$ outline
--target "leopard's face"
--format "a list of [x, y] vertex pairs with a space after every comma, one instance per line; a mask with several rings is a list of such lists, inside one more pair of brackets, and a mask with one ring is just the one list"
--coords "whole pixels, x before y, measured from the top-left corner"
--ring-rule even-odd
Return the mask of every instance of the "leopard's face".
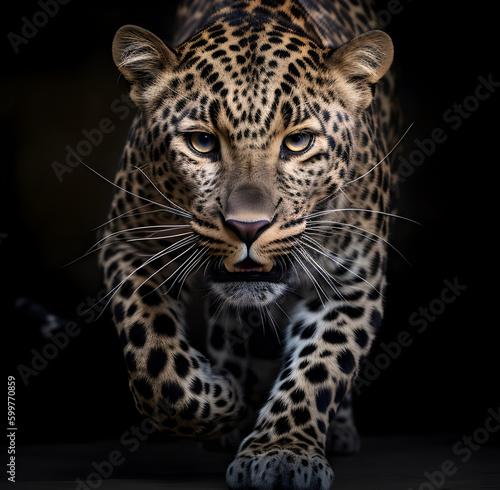
[[[307, 38], [268, 26], [229, 28], [216, 23], [173, 51], [148, 32], [135, 28], [136, 50], [131, 49], [129, 32], [128, 53], [115, 41], [115, 57], [124, 74], [133, 83], [131, 95], [142, 111], [142, 138], [138, 149], [150, 171], [152, 182], [168, 201], [188, 213], [188, 221], [197, 238], [197, 244], [210, 258], [205, 273], [213, 292], [222, 300], [235, 306], [266, 304], [276, 300], [296, 279], [296, 261], [300, 259], [301, 238], [308, 226], [308, 216], [328, 199], [336, 195], [353, 175], [352, 160], [356, 145], [356, 125], [361, 107], [371, 95], [371, 88], [359, 77], [348, 82], [330, 68], [330, 52]], [[154, 71], [154, 76], [144, 77], [146, 70]], [[147, 53], [151, 57], [146, 66], [144, 59]], [[141, 34], [142, 44], [137, 44]]]

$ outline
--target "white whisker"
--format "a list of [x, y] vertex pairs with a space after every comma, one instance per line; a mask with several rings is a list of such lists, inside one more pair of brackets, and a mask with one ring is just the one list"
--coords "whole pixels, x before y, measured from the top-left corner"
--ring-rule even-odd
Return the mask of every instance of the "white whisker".
[[[319, 264], [314, 260], [310, 254], [306, 252], [302, 246], [300, 246], [301, 252], [304, 257], [313, 267], [320, 275], [324, 279], [327, 284], [338, 296], [342, 298], [342, 295], [337, 287], [334, 282], [336, 279], [327, 271]], [[305, 243], [303, 245], [307, 246], [314, 250], [314, 248]]]
[[319, 299], [323, 306], [325, 306], [322, 295], [328, 300], [328, 296], [318, 282], [311, 272], [301, 260], [298, 253], [294, 249], [290, 252], [294, 258], [302, 268], [310, 280], [317, 293]]
[[118, 220], [128, 215], [132, 215], [139, 216], [145, 214], [156, 212], [166, 212], [162, 209], [158, 209], [156, 210], [133, 214], [138, 210], [152, 205], [148, 203], [140, 206], [138, 206], [112, 218], [101, 224], [92, 229], [92, 231], [95, 231], [111, 223], [116, 220]]
[[[140, 241], [155, 240], [168, 239], [175, 238], [185, 236], [194, 235], [194, 233], [192, 232], [187, 232], [185, 233], [181, 233], [173, 235], [158, 236], [152, 237], [146, 237], [130, 239], [125, 240], [125, 241], [130, 243], [131, 242]], [[160, 233], [160, 231], [156, 232], [154, 233]]]
[[[159, 273], [169, 265], [178, 260], [182, 256], [197, 246], [195, 242], [194, 244], [171, 260], [167, 263], [162, 266], [146, 279], [143, 282], [136, 290], [136, 292], [139, 288], [150, 280], [157, 274]], [[192, 259], [193, 255], [192, 255], [182, 264], [168, 277], [161, 282], [154, 290], [155, 291], [161, 287], [174, 277], [182, 266]], [[165, 292], [167, 293], [171, 290], [172, 286]], [[202, 249], [200, 250], [203, 252], [205, 251]], [[199, 252], [200, 251], [196, 251], [195, 254]]]
[[[197, 238], [193, 236], [182, 239], [166, 248], [150, 256], [147, 260], [137, 267], [106, 294], [98, 303], [104, 300], [110, 296], [104, 307], [99, 315], [100, 316], [109, 305], [115, 295], [118, 291], [128, 279], [134, 275], [137, 271], [147, 266], [152, 262], [167, 255], [173, 251], [188, 245]], [[159, 271], [157, 271], [149, 277], [148, 280], [155, 275]], [[147, 280], [140, 285], [142, 286]], [[196, 245], [192, 245], [191, 248], [194, 246]]]
[[330, 251], [322, 246], [314, 240], [309, 239], [314, 242], [314, 245], [304, 242], [303, 245], [323, 255], [331, 260], [336, 264], [347, 272], [354, 276], [368, 285], [378, 293], [381, 294], [379, 290], [368, 281], [364, 278], [350, 269], [340, 261], [336, 259]]
[[81, 160], [79, 156], [75, 152], [71, 151], [71, 152], [79, 162], [98, 176], [105, 181], [120, 190], [139, 199], [155, 205], [160, 207], [165, 210], [168, 210], [170, 213], [185, 217], [186, 218], [191, 219], [192, 217], [191, 213], [189, 213], [176, 205], [176, 207], [182, 210], [182, 213], [176, 209], [169, 206], [166, 206], [134, 193], [122, 187], [108, 179], [91, 167]]
[[158, 193], [163, 198], [169, 203], [180, 211], [184, 216], [188, 218], [193, 218], [192, 214], [176, 204], [166, 197], [151, 180], [147, 174], [139, 167], [134, 167], [142, 173], [151, 184]]
[[[402, 253], [392, 244], [387, 240], [381, 236], [375, 233], [365, 229], [348, 223], [344, 223], [335, 221], [313, 220], [315, 221], [310, 221], [310, 225], [308, 221], [308, 230], [314, 230], [317, 223], [326, 226], [330, 223], [333, 224], [338, 225], [338, 227], [332, 227], [332, 229], [337, 229], [350, 232], [352, 234], [358, 235], [363, 237], [374, 242], [381, 241], [391, 248], [399, 255], [410, 265], [410, 263]], [[345, 228], [345, 227], [352, 228], [358, 231], [353, 231]]]
[[[155, 233], [159, 233], [162, 231], [172, 231], [183, 228], [190, 228], [190, 225], [150, 225], [148, 226], [138, 227], [121, 230], [111, 233], [100, 239], [94, 244], [82, 255], [62, 266], [63, 268], [71, 265], [78, 261], [115, 243], [126, 242], [150, 239], [156, 239], [154, 240], [173, 238], [180, 236], [191, 234], [195, 234], [193, 232], [189, 232], [182, 234], [147, 238], [127, 239], [121, 239], [110, 241], [111, 238], [117, 237], [122, 234], [125, 234], [143, 232], [151, 234]], [[152, 231], [153, 228], [161, 228], [161, 230]], [[108, 241], [110, 243], [103, 243]]]
[[348, 182], [342, 186], [344, 188], [353, 183], [363, 178], [374, 170], [390, 156], [399, 145], [410, 130], [414, 124], [414, 122], [412, 122], [404, 133], [389, 152], [376, 164], [370, 168], [367, 172], [360, 176]]
[[203, 255], [202, 253], [201, 256], [191, 265], [189, 269], [184, 272], [183, 276], [182, 276], [178, 279], [179, 285], [179, 295], [185, 282], [190, 274], [196, 274], [201, 267], [210, 260], [210, 257], [206, 257], [204, 261], [203, 259], [202, 261]]
[[279, 325], [275, 318], [274, 318], [270, 309], [267, 305], [263, 305], [259, 308], [259, 312], [261, 320], [263, 326], [263, 330], [265, 333], [265, 327], [267, 323], [264, 318], [264, 314], [269, 320], [272, 328], [275, 334], [279, 344], [281, 345], [281, 341], [279, 333]]
[[358, 208], [339, 208], [337, 209], [325, 210], [312, 213], [303, 218], [308, 220], [336, 212], [365, 212], [384, 215], [390, 217], [402, 219], [413, 223], [419, 225], [420, 223], [409, 218], [403, 216], [381, 211], [368, 209]]
[[[203, 256], [207, 253], [207, 249], [200, 249], [194, 252], [185, 262], [183, 262], [177, 269], [167, 280], [172, 279], [172, 284], [167, 291], [167, 294], [172, 288], [176, 281], [180, 284], [179, 291], [179, 296], [183, 285], [185, 281], [188, 276], [198, 265], [202, 260]], [[175, 279], [174, 278], [175, 276], [179, 276]]]
[[215, 297], [215, 301], [219, 303], [216, 308], [214, 312], [210, 317], [209, 320], [209, 327], [212, 328], [218, 320], [224, 310], [224, 303], [221, 298]]

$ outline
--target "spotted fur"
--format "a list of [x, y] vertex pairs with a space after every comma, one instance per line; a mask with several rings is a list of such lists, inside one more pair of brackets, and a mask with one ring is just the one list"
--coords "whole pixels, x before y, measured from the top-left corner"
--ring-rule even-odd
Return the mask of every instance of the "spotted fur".
[[394, 52], [390, 38], [379, 30], [368, 0], [306, 0], [194, 0], [180, 6], [174, 45], [168, 46], [150, 32], [132, 25], [119, 29], [113, 44], [113, 58], [130, 85], [131, 98], [138, 107], [124, 150], [109, 221], [102, 239], [101, 263], [137, 406], [168, 435], [203, 439], [218, 437], [249, 420], [251, 424], [226, 475], [229, 488], [330, 489], [334, 475], [325, 454], [327, 446], [346, 451], [357, 450], [358, 442], [347, 393], [381, 323], [391, 194], [390, 150], [394, 147], [399, 129], [397, 104], [393, 100], [389, 70]]

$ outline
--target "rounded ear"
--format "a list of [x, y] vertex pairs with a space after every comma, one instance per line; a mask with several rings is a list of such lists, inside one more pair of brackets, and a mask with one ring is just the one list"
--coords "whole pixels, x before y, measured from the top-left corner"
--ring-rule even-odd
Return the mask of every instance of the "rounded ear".
[[379, 81], [388, 71], [392, 63], [394, 51], [392, 40], [386, 33], [378, 30], [372, 30], [357, 36], [331, 53], [326, 62], [328, 67], [336, 79], [336, 84], [346, 105], [356, 109], [364, 109], [371, 103], [373, 96], [372, 85]]
[[119, 29], [115, 35], [112, 46], [112, 53], [115, 64], [128, 82], [132, 83], [131, 93], [131, 97], [137, 105], [140, 105], [141, 94], [141, 90], [149, 85], [158, 78], [162, 72], [174, 66], [177, 60], [175, 52], [169, 48], [156, 36], [147, 30], [133, 25], [125, 25]]

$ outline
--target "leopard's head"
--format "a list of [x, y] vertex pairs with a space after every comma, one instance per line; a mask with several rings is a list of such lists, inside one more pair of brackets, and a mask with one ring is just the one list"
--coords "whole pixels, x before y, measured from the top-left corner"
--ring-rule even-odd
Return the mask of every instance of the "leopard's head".
[[[372, 101], [374, 84], [386, 73], [392, 61], [393, 51], [391, 39], [381, 31], [368, 31], [335, 50], [322, 47], [304, 35], [298, 35], [278, 25], [254, 23], [250, 20], [232, 27], [221, 21], [199, 32], [176, 49], [168, 47], [152, 33], [134, 26], [125, 26], [118, 31], [113, 44], [113, 57], [119, 69], [131, 85], [131, 97], [141, 112], [142, 137], [129, 140], [129, 144], [136, 144], [143, 160], [137, 164], [150, 170], [151, 180], [169, 202], [185, 211], [199, 247], [212, 257], [205, 271], [213, 292], [221, 299], [235, 306], [266, 304], [275, 300], [294, 283], [300, 259], [300, 239], [307, 226], [308, 216], [340, 192], [344, 184], [355, 175], [352, 163], [358, 140], [357, 128], [362, 114]], [[309, 250], [311, 257], [319, 251]]]

